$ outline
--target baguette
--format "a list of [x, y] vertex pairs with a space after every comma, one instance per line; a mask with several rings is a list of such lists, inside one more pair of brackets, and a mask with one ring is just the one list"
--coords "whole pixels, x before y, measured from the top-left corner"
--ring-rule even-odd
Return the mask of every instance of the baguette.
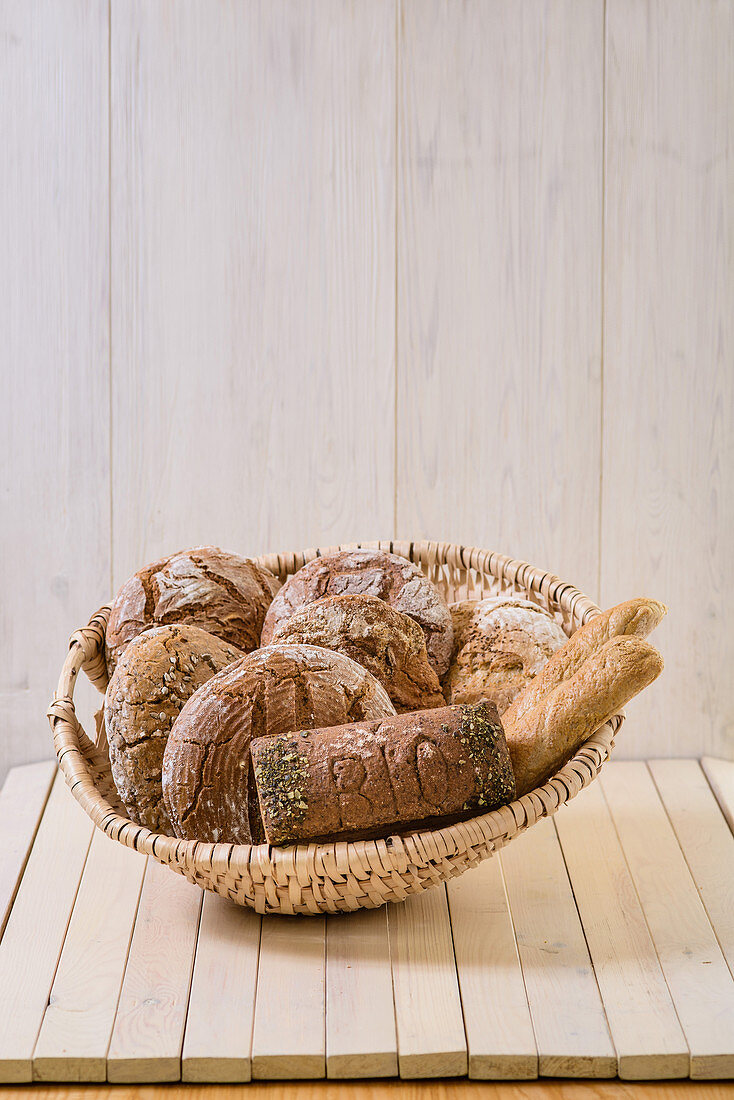
[[636, 636], [644, 639], [659, 623], [667, 612], [666, 606], [658, 601], [644, 598], [636, 598], [615, 606], [590, 620], [587, 624], [575, 632], [564, 645], [553, 654], [527, 687], [519, 694], [503, 715], [503, 725], [519, 725], [525, 715], [562, 682], [575, 674], [589, 657], [596, 652], [612, 638], [618, 636]]
[[504, 716], [503, 723], [514, 771], [518, 797], [541, 784], [560, 768], [594, 732], [659, 675], [663, 667], [663, 660], [657, 650], [639, 637], [616, 636], [612, 638], [590, 656], [572, 676], [562, 682], [518, 719], [507, 720], [509, 711]]

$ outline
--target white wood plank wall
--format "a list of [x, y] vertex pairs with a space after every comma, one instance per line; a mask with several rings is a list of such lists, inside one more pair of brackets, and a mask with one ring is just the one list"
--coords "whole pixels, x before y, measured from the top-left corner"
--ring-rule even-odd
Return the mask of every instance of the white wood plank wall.
[[606, 604], [643, 592], [665, 599], [672, 611], [658, 635], [668, 672], [632, 707], [617, 749], [619, 757], [734, 755], [734, 603], [728, 578], [734, 540], [734, 5], [728, 0], [248, 0], [45, 0], [0, 0], [0, 355], [4, 385], [1, 419], [0, 771], [51, 752], [44, 710], [54, 689], [67, 637], [136, 566], [165, 551], [207, 540], [247, 553], [362, 537], [430, 537], [494, 547], [553, 570]]

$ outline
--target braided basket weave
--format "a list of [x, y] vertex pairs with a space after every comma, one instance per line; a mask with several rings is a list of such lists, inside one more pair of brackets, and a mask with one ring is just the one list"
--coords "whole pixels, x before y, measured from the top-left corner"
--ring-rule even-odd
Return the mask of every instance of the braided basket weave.
[[[87, 737], [76, 716], [73, 700], [74, 683], [81, 668], [101, 692], [108, 682], [103, 643], [110, 610], [106, 605], [93, 616], [88, 626], [73, 633], [55, 699], [48, 710], [58, 762], [73, 793], [95, 824], [112, 838], [160, 861], [195, 883], [263, 913], [312, 914], [374, 908], [425, 890], [476, 865], [541, 818], [553, 813], [594, 779], [610, 752], [622, 715], [615, 716], [587, 741], [576, 755], [544, 785], [496, 810], [445, 828], [376, 840], [298, 845], [283, 848], [184, 841], [151, 832], [127, 818], [112, 781], [103, 726], [95, 744]], [[511, 593], [527, 598], [550, 611], [569, 635], [600, 611], [580, 590], [526, 563], [483, 550], [442, 543], [375, 542], [308, 550], [301, 553], [265, 555], [257, 560], [283, 580], [319, 554], [362, 546], [380, 548], [405, 556], [420, 566], [449, 601]]]

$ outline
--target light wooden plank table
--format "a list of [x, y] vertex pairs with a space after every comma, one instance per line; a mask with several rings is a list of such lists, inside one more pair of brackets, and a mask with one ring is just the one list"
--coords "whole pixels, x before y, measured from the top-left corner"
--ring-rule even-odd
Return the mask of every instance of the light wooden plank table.
[[[702, 766], [695, 760], [610, 763], [592, 787], [474, 871], [398, 906], [327, 918], [262, 918], [198, 887], [97, 832], [62, 783], [47, 764], [15, 769], [0, 794], [3, 860], [0, 864], [0, 900], [8, 913], [0, 949], [0, 1084], [39, 1083], [35, 1093], [64, 1096], [51, 1082], [89, 1082], [146, 1085], [156, 1082], [229, 1083], [279, 1097], [283, 1087], [256, 1080], [343, 1079], [298, 1087], [304, 1098], [324, 1089], [352, 1094], [426, 1090], [437, 1100], [482, 1086], [495, 1100], [520, 1094], [520, 1087], [560, 1096], [550, 1078], [586, 1078], [584, 1097], [635, 1097], [631, 1079], [667, 1079], [657, 1092], [640, 1085], [639, 1096], [679, 1097], [682, 1079], [734, 1080], [734, 835], [734, 765], [707, 758]], [[722, 1085], [706, 1084], [697, 1096], [723, 1097]], [[444, 1080], [398, 1084], [396, 1077]], [[567, 1081], [562, 1098], [575, 1095]]]

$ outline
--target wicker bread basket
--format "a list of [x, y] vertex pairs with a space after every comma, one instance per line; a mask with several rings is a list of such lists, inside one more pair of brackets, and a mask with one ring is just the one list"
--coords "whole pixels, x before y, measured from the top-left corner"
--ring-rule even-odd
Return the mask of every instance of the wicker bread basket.
[[[151, 832], [127, 818], [112, 781], [103, 728], [94, 744], [85, 734], [75, 714], [73, 691], [80, 668], [102, 692], [108, 683], [103, 644], [110, 608], [105, 606], [71, 637], [56, 696], [48, 711], [58, 762], [73, 793], [95, 824], [112, 838], [160, 861], [195, 883], [263, 913], [313, 914], [377, 907], [427, 889], [478, 864], [538, 820], [553, 813], [593, 780], [608, 756], [623, 716], [615, 716], [589, 739], [571, 761], [542, 786], [499, 809], [443, 829], [367, 841], [299, 845], [283, 848], [184, 841]], [[524, 562], [484, 550], [434, 542], [381, 542], [354, 544], [260, 557], [259, 562], [284, 579], [319, 554], [358, 546], [377, 547], [405, 556], [420, 566], [450, 601], [509, 593], [519, 594], [552, 612], [568, 635], [600, 611], [575, 587]]]

